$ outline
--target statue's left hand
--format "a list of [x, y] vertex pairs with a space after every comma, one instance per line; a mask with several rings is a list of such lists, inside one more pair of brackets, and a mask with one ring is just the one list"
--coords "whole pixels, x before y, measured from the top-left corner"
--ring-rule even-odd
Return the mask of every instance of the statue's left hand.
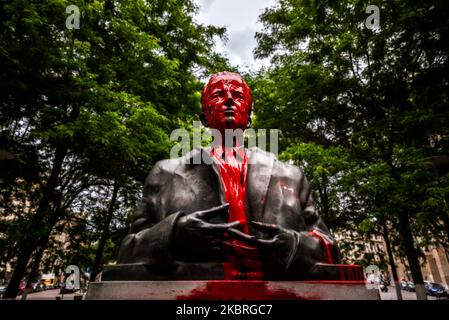
[[289, 267], [296, 253], [299, 241], [299, 235], [296, 231], [288, 229], [278, 225], [252, 221], [251, 223], [255, 229], [267, 235], [264, 237], [259, 237], [243, 233], [239, 230], [232, 228], [227, 231], [230, 236], [248, 245], [257, 247], [260, 252], [264, 271], [268, 277], [272, 278], [286, 271]]

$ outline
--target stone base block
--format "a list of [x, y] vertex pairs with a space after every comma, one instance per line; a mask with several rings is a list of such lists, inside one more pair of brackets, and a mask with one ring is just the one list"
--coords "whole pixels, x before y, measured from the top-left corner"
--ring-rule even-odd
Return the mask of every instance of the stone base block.
[[212, 281], [110, 281], [90, 282], [86, 298], [88, 300], [380, 300], [380, 295], [378, 289], [368, 289], [363, 281], [260, 281], [240, 280], [236, 281], [224, 280], [216, 280]]

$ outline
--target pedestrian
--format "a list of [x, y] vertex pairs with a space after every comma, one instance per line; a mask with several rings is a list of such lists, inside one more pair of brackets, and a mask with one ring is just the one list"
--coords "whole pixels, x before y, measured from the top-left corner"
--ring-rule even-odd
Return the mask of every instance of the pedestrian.
[[65, 279], [65, 281], [64, 281], [60, 291], [61, 294], [68, 293], [73, 293], [75, 290], [75, 278], [76, 276], [74, 270], [73, 271], [72, 269], [70, 274], [66, 274]]

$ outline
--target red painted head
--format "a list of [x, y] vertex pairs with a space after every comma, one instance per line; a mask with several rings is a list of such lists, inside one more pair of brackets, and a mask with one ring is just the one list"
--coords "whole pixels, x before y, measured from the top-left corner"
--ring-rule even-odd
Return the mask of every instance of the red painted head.
[[252, 107], [252, 99], [251, 90], [240, 75], [236, 73], [228, 72], [224, 71], [211, 76], [208, 83], [204, 88], [202, 95], [202, 121], [207, 126], [222, 131], [226, 129], [235, 129], [239, 128], [243, 130], [249, 127]]

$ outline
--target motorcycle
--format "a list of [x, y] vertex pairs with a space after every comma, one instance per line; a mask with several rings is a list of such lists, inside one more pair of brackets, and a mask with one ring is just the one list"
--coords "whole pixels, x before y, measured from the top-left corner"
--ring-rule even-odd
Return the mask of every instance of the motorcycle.
[[388, 292], [388, 288], [387, 284], [383, 281], [381, 281], [379, 285], [380, 290], [383, 292]]

